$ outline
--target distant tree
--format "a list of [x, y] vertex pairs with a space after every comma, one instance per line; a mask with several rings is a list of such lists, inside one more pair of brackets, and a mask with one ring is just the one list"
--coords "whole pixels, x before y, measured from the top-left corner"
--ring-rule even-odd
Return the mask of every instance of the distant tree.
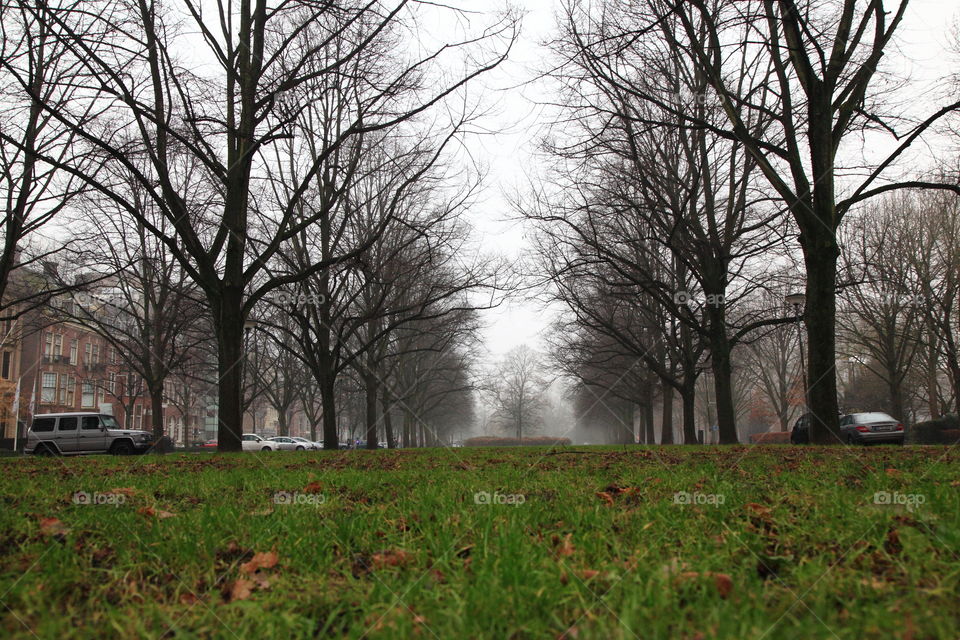
[[542, 424], [543, 408], [547, 382], [544, 374], [542, 357], [527, 345], [521, 345], [508, 352], [496, 366], [488, 385], [488, 390], [493, 400], [495, 411], [495, 417], [505, 430], [521, 439], [524, 433], [535, 432]]

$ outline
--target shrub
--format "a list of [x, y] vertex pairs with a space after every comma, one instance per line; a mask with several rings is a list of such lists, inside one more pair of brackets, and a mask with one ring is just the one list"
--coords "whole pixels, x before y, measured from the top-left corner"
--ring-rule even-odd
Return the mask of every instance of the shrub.
[[937, 419], [915, 424], [906, 428], [906, 443], [911, 444], [953, 444], [960, 441], [960, 419], [954, 414]]

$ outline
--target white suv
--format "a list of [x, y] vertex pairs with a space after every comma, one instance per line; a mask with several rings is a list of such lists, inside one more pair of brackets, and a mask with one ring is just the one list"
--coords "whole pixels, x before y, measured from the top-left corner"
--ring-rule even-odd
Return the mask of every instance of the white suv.
[[122, 429], [113, 416], [99, 413], [36, 414], [28, 431], [25, 453], [39, 455], [71, 455], [105, 453], [128, 455], [144, 452], [152, 446], [154, 441], [152, 433], [146, 431]]

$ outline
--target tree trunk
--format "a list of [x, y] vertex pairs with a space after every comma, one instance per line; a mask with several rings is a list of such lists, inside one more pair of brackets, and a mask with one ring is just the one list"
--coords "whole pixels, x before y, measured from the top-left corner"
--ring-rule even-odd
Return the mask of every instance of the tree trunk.
[[810, 429], [810, 442], [816, 444], [836, 444], [841, 442], [835, 365], [836, 277], [838, 250], [833, 234], [824, 229], [810, 234], [802, 241], [807, 272], [806, 305], [804, 313], [807, 332], [807, 395], [810, 411], [814, 417]]
[[279, 435], [284, 436], [289, 436], [289, 427], [287, 417], [287, 413], [286, 409], [278, 410], [278, 425]]
[[656, 443], [653, 405], [652, 394], [648, 394], [647, 399], [643, 406], [645, 429], [647, 442], [651, 445], [655, 445]]
[[150, 389], [151, 407], [151, 418], [152, 430], [154, 442], [159, 442], [164, 435], [163, 395], [163, 385], [162, 382], [157, 386]]
[[[365, 427], [366, 449], [378, 449], [378, 421], [377, 404], [379, 392], [379, 382], [376, 375], [369, 373], [364, 376], [365, 396]], [[374, 363], [371, 360], [367, 365], [369, 372]]]
[[219, 301], [218, 336], [218, 370], [219, 374], [218, 395], [218, 452], [242, 452], [242, 396], [243, 382], [242, 378], [244, 353], [243, 340], [242, 288], [225, 288], [223, 298]]
[[685, 373], [683, 379], [680, 393], [681, 397], [683, 416], [683, 440], [684, 444], [689, 445], [698, 444], [698, 440], [696, 430], [696, 423], [695, 406], [696, 392], [695, 388], [696, 382], [696, 375], [693, 373]]
[[673, 429], [673, 413], [674, 389], [672, 385], [666, 383], [662, 383], [662, 413], [661, 434], [660, 445], [674, 444]]
[[325, 450], [335, 450], [339, 449], [339, 438], [337, 428], [335, 386], [335, 378], [328, 374], [323, 376], [323, 380], [318, 380], [318, 384], [320, 389], [322, 409], [323, 438]]
[[388, 448], [393, 449], [397, 446], [393, 431], [391, 407], [389, 403], [388, 394], [385, 386], [383, 392], [381, 395], [381, 408], [385, 429], [385, 435]]

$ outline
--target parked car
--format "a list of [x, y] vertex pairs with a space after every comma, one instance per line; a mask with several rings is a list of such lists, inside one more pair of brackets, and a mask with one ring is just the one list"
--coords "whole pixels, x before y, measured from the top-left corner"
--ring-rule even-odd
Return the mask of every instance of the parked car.
[[809, 444], [809, 422], [812, 416], [809, 412], [799, 417], [795, 423], [790, 436], [790, 440], [792, 444]]
[[202, 448], [209, 449], [216, 449], [218, 446], [218, 441], [216, 440], [208, 440], [201, 445]]
[[850, 413], [842, 417], [840, 424], [841, 433], [847, 443], [852, 444], [887, 443], [903, 444], [905, 433], [903, 424], [888, 414], [880, 412]]
[[301, 437], [291, 437], [291, 439], [303, 445], [304, 449], [311, 450], [316, 450], [322, 448], [321, 446], [317, 446], [317, 443]]
[[87, 413], [72, 413], [40, 414], [35, 416], [28, 432], [24, 451], [28, 454], [41, 455], [72, 455], [106, 453], [121, 455], [130, 455], [147, 451], [154, 443], [153, 434], [147, 431], [126, 429], [121, 428], [113, 416], [91, 412]]
[[279, 450], [305, 450], [306, 446], [302, 443], [295, 440], [294, 438], [286, 436], [276, 436], [268, 439], [268, 442], [274, 443], [274, 446]]
[[274, 447], [271, 442], [254, 433], [247, 433], [242, 435], [242, 447], [243, 451], [272, 451]]

